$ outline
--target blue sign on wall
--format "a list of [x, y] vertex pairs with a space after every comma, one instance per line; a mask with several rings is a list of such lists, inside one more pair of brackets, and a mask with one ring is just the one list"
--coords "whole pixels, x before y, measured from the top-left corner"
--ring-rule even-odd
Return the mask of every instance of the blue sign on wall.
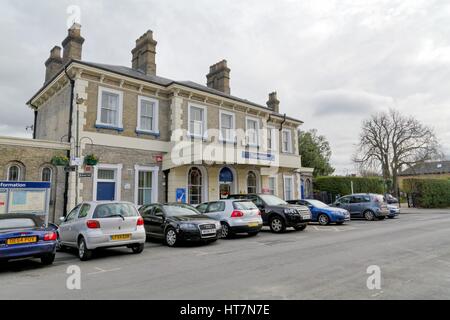
[[1, 188], [10, 189], [50, 189], [50, 182], [25, 182], [5, 181], [0, 181], [0, 190]]
[[177, 189], [176, 190], [176, 202], [179, 203], [186, 203], [186, 189], [184, 188], [179, 188]]
[[260, 153], [244, 151], [242, 153], [242, 157], [246, 159], [252, 159], [270, 161], [275, 161], [275, 155], [274, 155], [270, 153]]

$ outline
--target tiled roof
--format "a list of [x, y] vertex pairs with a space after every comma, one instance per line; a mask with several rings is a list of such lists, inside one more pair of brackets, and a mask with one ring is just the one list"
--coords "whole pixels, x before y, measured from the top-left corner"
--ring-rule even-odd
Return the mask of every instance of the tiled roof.
[[450, 173], [450, 161], [434, 161], [432, 162], [426, 162], [418, 164], [407, 169], [400, 173], [401, 176], [417, 175], [430, 174], [437, 174]]

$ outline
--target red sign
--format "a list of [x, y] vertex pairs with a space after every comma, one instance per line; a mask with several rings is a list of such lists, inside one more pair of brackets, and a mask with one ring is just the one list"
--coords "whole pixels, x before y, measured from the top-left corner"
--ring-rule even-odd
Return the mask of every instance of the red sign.
[[154, 157], [155, 161], [159, 163], [163, 161], [163, 156], [161, 155], [157, 155], [155, 156]]

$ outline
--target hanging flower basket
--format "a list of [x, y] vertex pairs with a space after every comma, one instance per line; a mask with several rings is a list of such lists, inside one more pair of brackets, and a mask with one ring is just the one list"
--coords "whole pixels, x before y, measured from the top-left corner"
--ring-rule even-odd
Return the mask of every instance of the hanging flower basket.
[[54, 156], [51, 160], [51, 164], [55, 166], [67, 166], [69, 163], [69, 159], [65, 156]]
[[84, 160], [84, 164], [89, 166], [93, 166], [97, 165], [98, 161], [99, 161], [98, 157], [93, 154], [91, 154], [86, 156], [85, 156]]

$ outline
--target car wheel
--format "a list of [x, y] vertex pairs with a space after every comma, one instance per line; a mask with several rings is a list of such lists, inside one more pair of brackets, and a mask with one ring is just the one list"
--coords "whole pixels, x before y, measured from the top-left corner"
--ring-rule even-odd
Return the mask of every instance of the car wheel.
[[297, 231], [302, 231], [306, 229], [307, 225], [307, 224], [304, 225], [296, 226], [293, 228]]
[[223, 222], [220, 224], [222, 225], [222, 229], [221, 238], [232, 238], [234, 234], [233, 233], [231, 229], [227, 223]]
[[88, 249], [87, 248], [85, 239], [83, 237], [79, 239], [78, 246], [78, 254], [79, 258], [81, 261], [85, 261], [89, 260], [92, 256], [92, 251]]
[[172, 247], [176, 246], [177, 242], [177, 235], [175, 230], [176, 229], [170, 228], [166, 231], [165, 235], [165, 239], [166, 243], [169, 247]]
[[270, 228], [272, 232], [277, 233], [281, 233], [285, 231], [286, 229], [286, 225], [283, 219], [279, 216], [273, 216], [270, 220]]
[[133, 245], [131, 248], [133, 253], [135, 254], [139, 254], [143, 252], [144, 248], [144, 244], [136, 244], [138, 245]]
[[368, 221], [373, 221], [375, 218], [375, 216], [373, 212], [369, 210], [368, 210], [364, 212], [364, 218]]
[[55, 254], [46, 254], [41, 257], [41, 263], [44, 265], [49, 265], [53, 264], [53, 263], [55, 259]]
[[329, 218], [326, 214], [320, 214], [318, 217], [318, 221], [320, 225], [328, 225], [330, 223], [330, 219]]

